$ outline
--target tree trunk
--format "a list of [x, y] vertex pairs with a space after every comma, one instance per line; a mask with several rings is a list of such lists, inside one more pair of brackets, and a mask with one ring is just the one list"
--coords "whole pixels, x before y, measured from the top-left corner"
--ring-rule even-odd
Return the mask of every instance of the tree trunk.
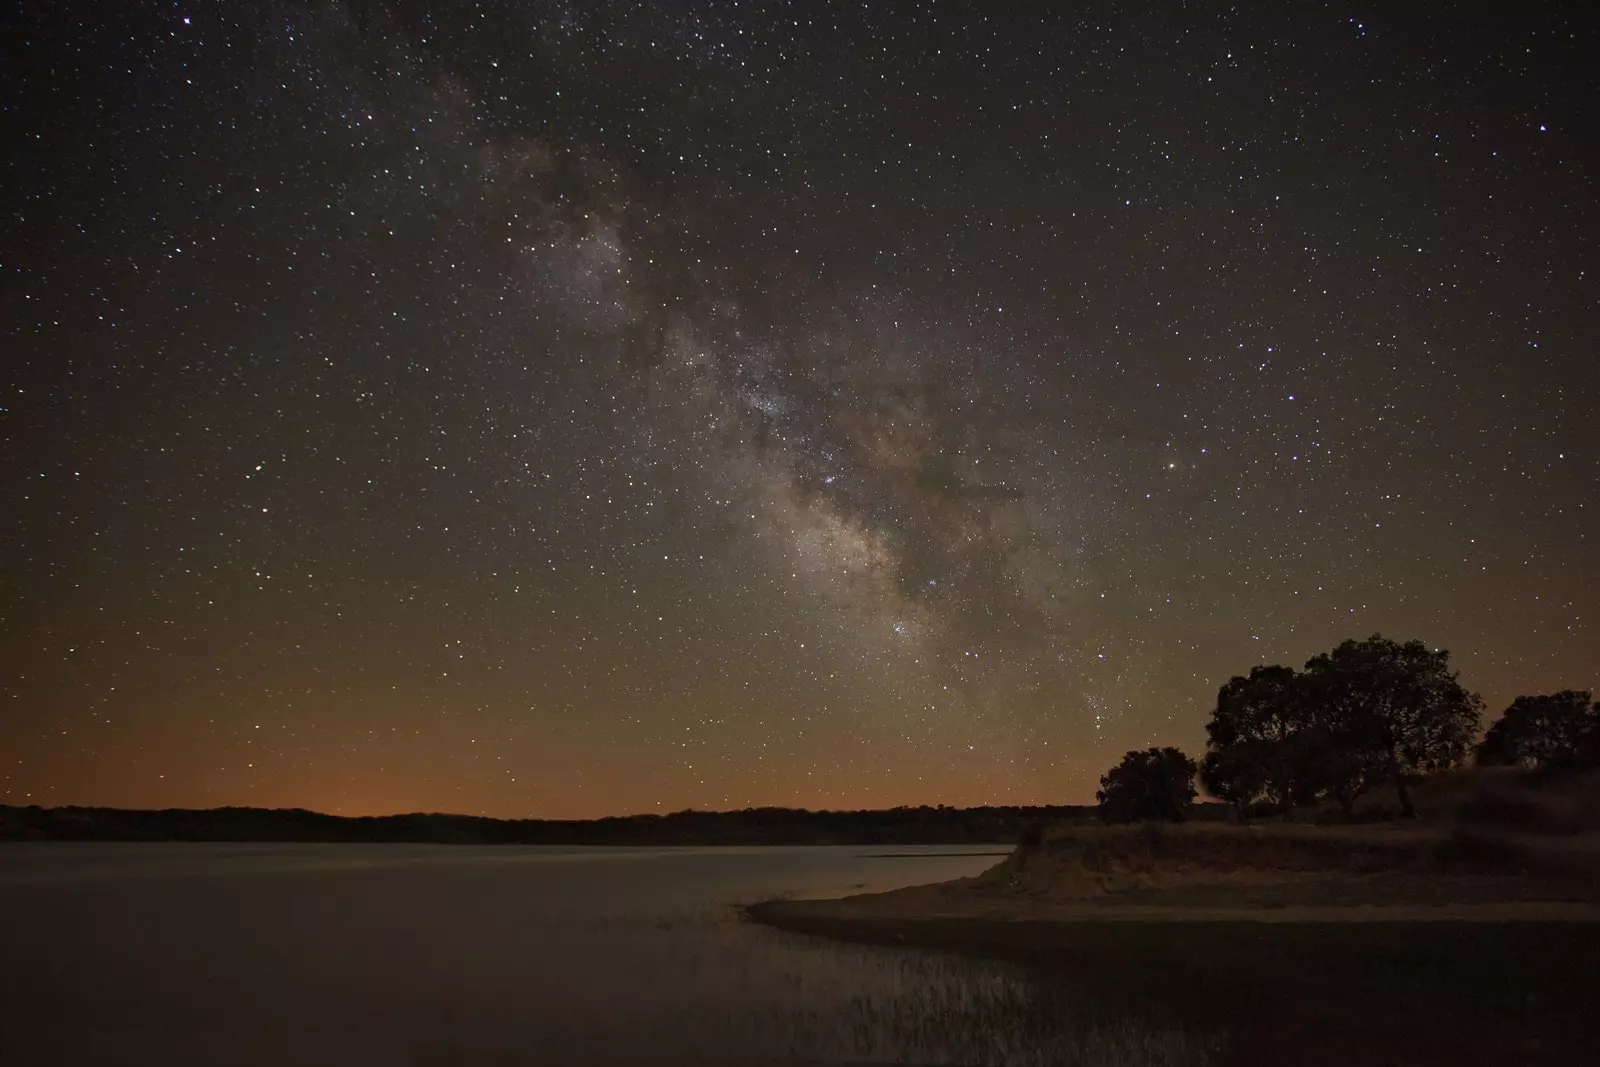
[[1282, 821], [1289, 822], [1293, 808], [1292, 794], [1289, 788], [1284, 786], [1281, 781], [1272, 789], [1271, 798], [1277, 808], [1278, 818]]
[[1405, 777], [1400, 768], [1398, 759], [1391, 753], [1390, 760], [1390, 767], [1401, 808], [1402, 818], [1416, 818], [1416, 813], [1405, 781]]
[[1401, 805], [1401, 813], [1403, 818], [1416, 818], [1416, 813], [1403, 777], [1397, 777], [1396, 782], [1397, 795]]
[[1351, 793], [1341, 791], [1336, 794], [1336, 798], [1340, 804], [1346, 821], [1354, 821], [1354, 805], [1355, 795]]

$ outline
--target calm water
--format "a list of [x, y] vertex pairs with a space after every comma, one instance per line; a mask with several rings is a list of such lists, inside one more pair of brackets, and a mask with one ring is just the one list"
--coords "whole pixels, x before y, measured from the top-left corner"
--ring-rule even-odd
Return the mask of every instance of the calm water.
[[425, 846], [135, 845], [0, 845], [0, 1062], [12, 1067], [35, 1064], [384, 1064], [697, 1063], [1128, 1064], [1205, 1062], [1200, 1049], [1183, 1036], [1076, 1010], [1070, 992], [1022, 969], [940, 954], [850, 946], [773, 931], [744, 921], [737, 906], [779, 895], [812, 895], [931, 882], [976, 873], [999, 861], [991, 848], [492, 849]]

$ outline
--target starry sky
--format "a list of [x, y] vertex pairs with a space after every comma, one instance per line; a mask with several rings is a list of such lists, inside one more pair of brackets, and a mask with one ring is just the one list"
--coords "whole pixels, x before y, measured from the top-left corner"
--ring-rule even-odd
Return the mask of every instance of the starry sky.
[[1085, 802], [1124, 749], [1164, 743], [1198, 752], [1218, 685], [1258, 663], [1291, 663], [1373, 631], [1443, 646], [1494, 712], [1518, 693], [1600, 685], [1597, 241], [1597, 36], [1573, 6], [1522, 4], [1492, 21], [1340, 3], [999, 5], [576, 0], [179, 3], [9, 5], [0, 262], [0, 802], [137, 806], [294, 805], [347, 814], [431, 810], [556, 818], [714, 807]]

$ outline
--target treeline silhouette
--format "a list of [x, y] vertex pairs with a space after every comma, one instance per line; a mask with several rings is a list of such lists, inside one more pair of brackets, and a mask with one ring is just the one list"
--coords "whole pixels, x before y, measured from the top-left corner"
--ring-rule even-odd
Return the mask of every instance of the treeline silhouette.
[[981, 844], [1019, 841], [1026, 827], [1046, 821], [1083, 821], [1095, 817], [1095, 807], [1070, 805], [955, 808], [941, 805], [858, 811], [816, 811], [786, 808], [759, 808], [721, 812], [687, 810], [669, 814], [646, 814], [585, 820], [500, 819], [463, 815], [422, 813], [346, 818], [300, 809], [245, 808], [138, 810], [90, 807], [0, 806], [0, 840], [283, 842], [669, 846], [692, 845], [814, 845]]
[[1347, 820], [1355, 817], [1356, 799], [1375, 790], [1392, 789], [1402, 817], [1416, 816], [1410, 786], [1432, 774], [1460, 767], [1475, 750], [1479, 765], [1515, 765], [1529, 769], [1570, 770], [1600, 766], [1600, 708], [1587, 690], [1518, 697], [1473, 750], [1485, 702], [1462, 686], [1446, 652], [1413, 640], [1402, 643], [1375, 634], [1364, 640], [1346, 640], [1330, 652], [1314, 656], [1303, 669], [1263, 664], [1221, 686], [1207, 729], [1206, 753], [1198, 763], [1174, 747], [1130, 751], [1101, 778], [1097, 811], [1105, 821], [1182, 821], [1193, 807], [1196, 777], [1210, 795], [1231, 805], [1237, 816], [1292, 815], [1297, 808], [1334, 800]]

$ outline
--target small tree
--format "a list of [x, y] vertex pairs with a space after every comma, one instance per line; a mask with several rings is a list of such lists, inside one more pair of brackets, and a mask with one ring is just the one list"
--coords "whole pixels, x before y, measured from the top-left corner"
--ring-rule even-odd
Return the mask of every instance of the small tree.
[[1477, 761], [1484, 765], [1506, 764], [1532, 767], [1547, 766], [1571, 766], [1584, 762], [1586, 754], [1593, 749], [1592, 739], [1600, 725], [1600, 705], [1591, 705], [1591, 692], [1567, 690], [1551, 694], [1517, 697], [1488, 731], [1477, 751]]
[[1106, 821], [1183, 821], [1192, 805], [1196, 794], [1194, 783], [1196, 764], [1179, 750], [1172, 747], [1153, 748], [1129, 751], [1118, 766], [1111, 769], [1101, 778], [1097, 798], [1102, 819]]
[[1395, 788], [1404, 816], [1416, 815], [1407, 786], [1407, 776], [1457, 766], [1467, 753], [1481, 716], [1482, 698], [1462, 687], [1449, 666], [1447, 650], [1431, 650], [1415, 639], [1402, 644], [1376, 634], [1363, 641], [1346, 640], [1330, 653], [1317, 656], [1307, 663], [1317, 706], [1331, 742], [1347, 752], [1363, 753], [1375, 759]]

